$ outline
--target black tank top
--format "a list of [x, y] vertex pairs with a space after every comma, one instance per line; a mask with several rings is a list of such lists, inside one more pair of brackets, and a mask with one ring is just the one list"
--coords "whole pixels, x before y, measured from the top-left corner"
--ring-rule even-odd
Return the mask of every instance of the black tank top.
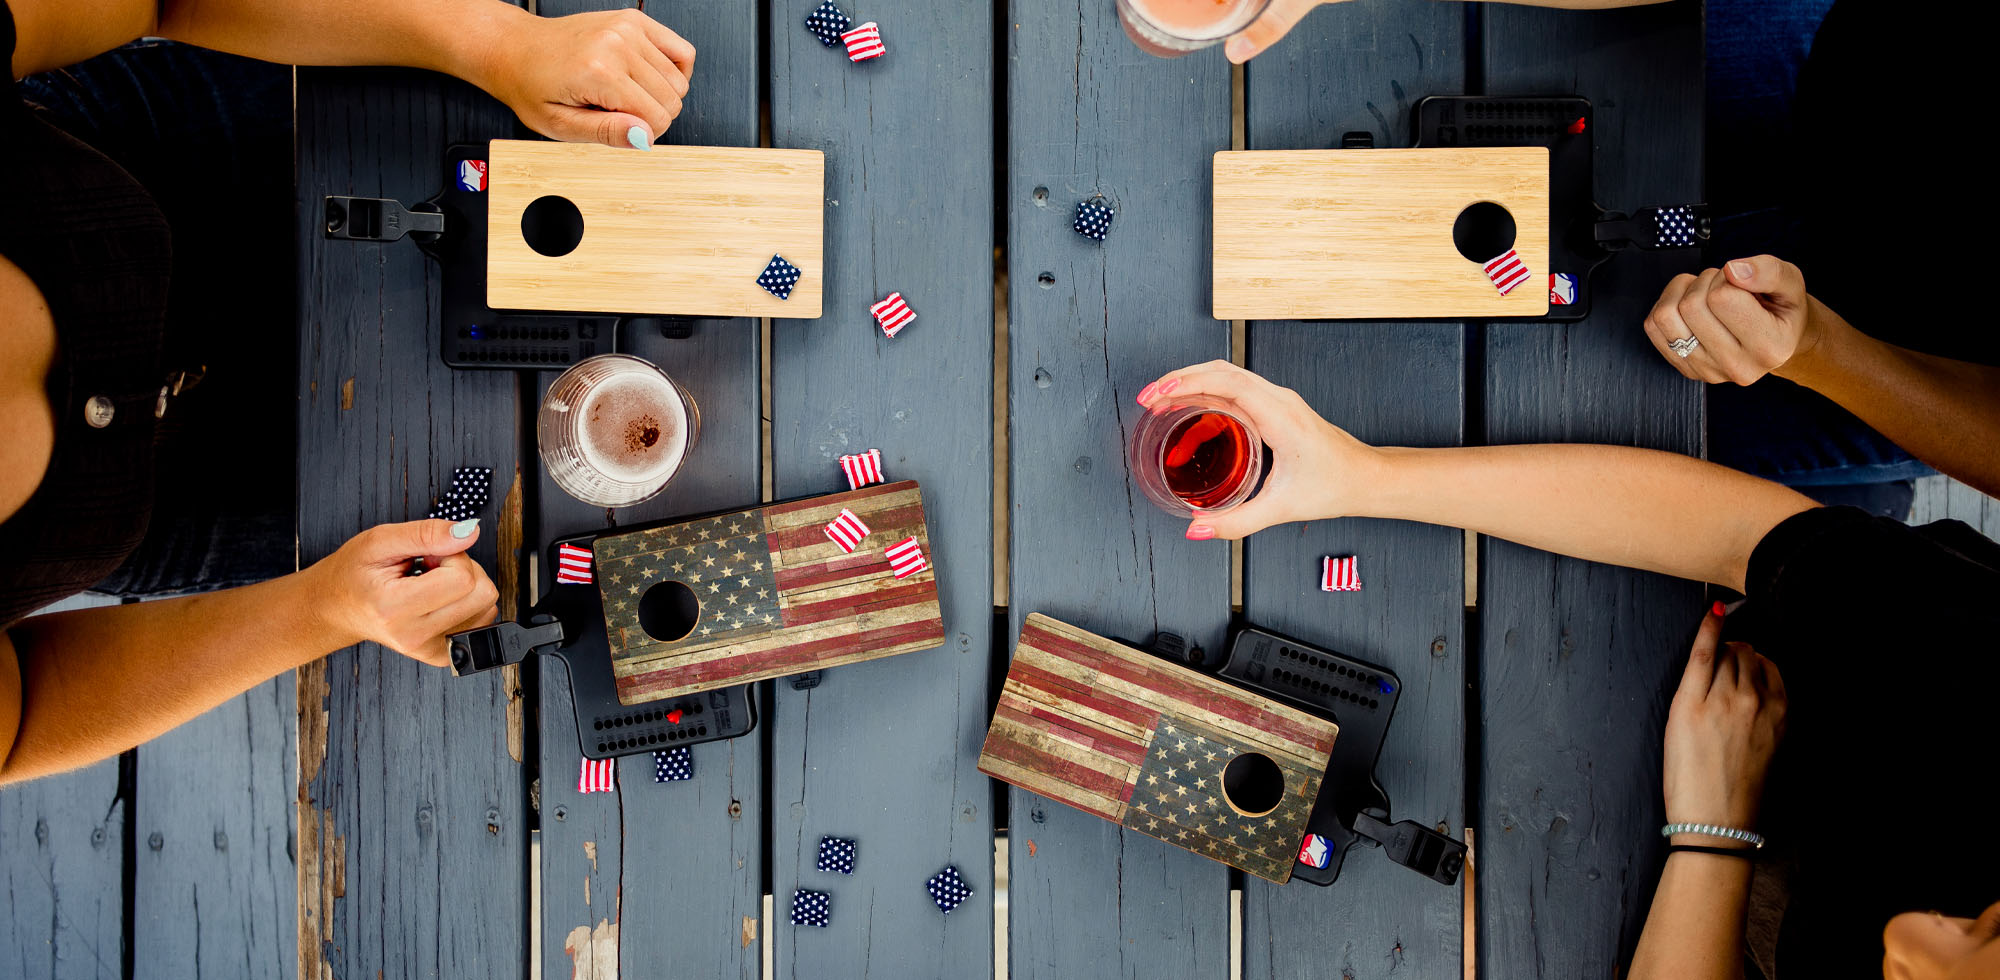
[[[158, 405], [166, 373], [162, 360], [172, 251], [166, 221], [151, 197], [128, 173], [101, 154], [36, 117], [9, 84], [0, 94], [0, 254], [21, 268], [44, 296], [54, 321], [58, 347], [47, 393], [55, 414], [54, 446], [48, 470], [31, 499], [0, 526], [0, 629], [57, 599], [82, 591], [114, 571], [142, 541], [151, 511]], [[5, 0], [0, 0], [0, 63], [10, 64], [16, 40], [13, 18]]]

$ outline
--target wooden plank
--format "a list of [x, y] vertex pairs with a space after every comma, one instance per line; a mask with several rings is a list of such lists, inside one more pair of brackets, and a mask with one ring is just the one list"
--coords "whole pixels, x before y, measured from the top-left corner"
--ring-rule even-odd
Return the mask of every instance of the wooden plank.
[[[772, 732], [772, 890], [776, 898], [774, 961], [776, 976], [984, 976], [992, 960], [992, 821], [990, 784], [974, 767], [987, 706], [991, 650], [992, 362], [993, 8], [990, 4], [887, 0], [849, 12], [881, 23], [887, 55], [860, 65], [820, 43], [801, 23], [813, 4], [768, 3], [772, 143], [827, 153], [827, 315], [818, 321], [774, 320], [771, 414], [775, 496], [789, 498], [844, 487], [838, 456], [879, 447], [886, 477], [922, 483], [947, 638], [943, 648], [829, 670], [818, 688], [800, 692], [780, 680], [766, 721]], [[825, 930], [784, 925], [794, 888], [831, 893], [831, 926]], [[846, 879], [813, 870], [819, 839], [828, 834], [857, 840], [857, 872]], [[947, 917], [932, 905], [923, 883], [953, 864], [974, 891], [966, 904]], [[917, 318], [893, 339], [884, 338], [867, 309], [890, 292], [901, 292]]]
[[[788, 316], [810, 318], [820, 315], [823, 277], [824, 158], [819, 152], [735, 147], [661, 145], [645, 153], [595, 144], [502, 140], [491, 145], [488, 215], [488, 303], [498, 309], [597, 311], [710, 316]], [[582, 219], [581, 237], [563, 254], [549, 255], [523, 237], [524, 214], [531, 204], [551, 195], [571, 202]], [[789, 296], [782, 300], [756, 282], [775, 253], [782, 256], [802, 273]]]
[[25, 980], [58, 980], [123, 977], [124, 928], [123, 879], [126, 802], [119, 793], [119, 760], [111, 759], [71, 772], [10, 786], [0, 791], [0, 935], [0, 972]]
[[[1464, 830], [1464, 692], [1463, 537], [1455, 530], [1398, 522], [1349, 519], [1273, 528], [1252, 537], [1245, 544], [1244, 613], [1248, 620], [1395, 670], [1405, 687], [1376, 771], [1400, 819], [1414, 819], [1458, 836]], [[1380, 148], [1409, 145], [1411, 106], [1424, 95], [1463, 91], [1463, 11], [1450, 4], [1340, 4], [1327, 7], [1246, 68], [1246, 138], [1252, 150], [1331, 146], [1347, 131], [1369, 131]], [[1462, 977], [1461, 891], [1423, 879], [1364, 848], [1355, 848], [1331, 887], [1247, 881], [1242, 904], [1245, 978], [1394, 975], [1440, 980]], [[1465, 332], [1459, 324], [1253, 322], [1249, 328], [1249, 367], [1271, 380], [1293, 388], [1328, 419], [1373, 443], [1434, 446], [1464, 441]], [[1355, 554], [1362, 592], [1323, 594], [1316, 586], [1322, 556]]]
[[[1167, 629], [1215, 650], [1229, 614], [1229, 555], [1225, 545], [1186, 542], [1183, 524], [1158, 511], [1131, 485], [1124, 461], [1127, 436], [1142, 412], [1132, 399], [1147, 383], [1176, 367], [1229, 355], [1228, 325], [1209, 316], [1209, 159], [1230, 144], [1230, 69], [1217, 49], [1170, 61], [1144, 54], [1125, 37], [1111, 4], [1013, 0], [1008, 21], [1007, 160], [1011, 625], [1017, 632], [1028, 612], [1044, 612], [1103, 634], [1137, 639]], [[1220, 978], [1228, 975], [1228, 875], [1212, 862], [1015, 788], [1008, 793], [1010, 846], [1009, 971], [1016, 978], [1068, 978], [1089, 964], [1103, 975]], [[1075, 206], [1100, 195], [1117, 213], [1101, 245], [1072, 230]]]
[[[1544, 147], [1378, 148], [1366, 150], [1260, 150], [1217, 154], [1214, 160], [1214, 313], [1221, 318], [1399, 318], [1540, 316], [1546, 313], [1549, 258], [1549, 153]], [[1455, 244], [1455, 223], [1465, 210], [1481, 202], [1500, 206], [1514, 221], [1512, 242], [1476, 256], [1463, 255]], [[1480, 265], [1505, 256], [1510, 248], [1528, 268], [1531, 288], [1500, 289]]]
[[[508, 512], [517, 452], [516, 377], [510, 372], [453, 371], [441, 362], [438, 346], [439, 269], [408, 243], [375, 244], [327, 241], [320, 232], [321, 196], [334, 193], [422, 200], [443, 185], [447, 145], [505, 135], [513, 121], [500, 106], [459, 83], [423, 73], [373, 70], [300, 71], [297, 101], [300, 293], [299, 511], [301, 562], [315, 562], [357, 531], [375, 524], [421, 518], [458, 464], [494, 468], [498, 511]], [[434, 970], [440, 976], [521, 977], [527, 965], [527, 812], [515, 697], [508, 671], [462, 679], [367, 643], [302, 668], [298, 680], [299, 740], [300, 976], [360, 977], [386, 968]], [[470, 555], [507, 580], [495, 544], [520, 530], [489, 521]]]
[[[1665, 711], [1702, 606], [1696, 584], [1559, 558], [1502, 542], [1486, 541], [1480, 553], [1480, 799], [1478, 806], [1478, 966], [1487, 975], [1599, 976], [1615, 974], [1636, 940], [1659, 867], [1660, 741]], [[1596, 13], [1570, 13], [1499, 6], [1484, 8], [1487, 93], [1585, 95], [1595, 104], [1595, 200], [1617, 209], [1699, 200], [1702, 151], [1702, 9], [1696, 4], [1679, 3]], [[1495, 324], [1486, 329], [1485, 440], [1494, 443], [1541, 441], [1622, 443], [1699, 454], [1704, 386], [1686, 381], [1659, 359], [1639, 325], [1670, 276], [1699, 265], [1692, 253], [1623, 254], [1599, 271], [1591, 318], [1573, 325]]]
[[137, 769], [133, 941], [140, 972], [150, 978], [197, 978], [224, 975], [287, 978], [297, 977], [297, 868], [292, 807], [297, 768], [295, 681], [288, 672], [229, 701], [139, 748]]
[[[677, 976], [755, 980], [760, 972], [764, 861], [763, 734], [693, 747], [693, 780], [654, 784], [648, 755], [624, 764], [619, 793], [577, 794], [580, 758], [567, 676], [550, 667], [539, 674], [542, 975], [546, 977]], [[681, 472], [661, 495], [636, 507], [610, 512], [575, 501], [542, 475], [535, 483], [539, 534], [529, 547], [578, 531], [756, 503], [761, 489], [758, 321], [735, 319], [697, 323], [691, 339], [672, 339], [627, 327], [620, 347], [667, 369], [701, 408], [702, 434]], [[697, 48], [697, 71], [682, 114], [664, 137], [668, 143], [747, 146], [758, 143], [758, 80], [763, 70], [755, 0], [686, 0], [655, 15]], [[610, 0], [546, 0], [537, 8], [547, 16], [628, 5]], [[550, 372], [536, 379], [537, 394], [556, 378]], [[553, 572], [543, 568], [539, 578], [546, 589]]]

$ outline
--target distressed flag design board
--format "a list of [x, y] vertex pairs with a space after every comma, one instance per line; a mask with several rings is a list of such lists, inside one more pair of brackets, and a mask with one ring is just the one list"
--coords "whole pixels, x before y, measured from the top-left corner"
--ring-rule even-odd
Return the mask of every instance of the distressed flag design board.
[[[1025, 622], [978, 762], [981, 772], [1276, 883], [1288, 881], [1339, 728], [1333, 723], [1036, 613]], [[1283, 790], [1272, 808], [1250, 813], [1222, 790], [1224, 770], [1234, 758], [1254, 752], [1276, 764]]]
[[[905, 481], [595, 538], [596, 573], [619, 700], [632, 704], [937, 647], [945, 638], [934, 570], [927, 568], [899, 580], [886, 547], [908, 539], [928, 544], [920, 487]], [[698, 621], [684, 637], [666, 640], [646, 633], [640, 611], [654, 586], [678, 581], [694, 593]], [[848, 510], [872, 532], [851, 554], [829, 536], [826, 527]]]
[[593, 581], [591, 567], [591, 552], [589, 548], [570, 543], [558, 544], [557, 553], [556, 583], [561, 584], [589, 584]]

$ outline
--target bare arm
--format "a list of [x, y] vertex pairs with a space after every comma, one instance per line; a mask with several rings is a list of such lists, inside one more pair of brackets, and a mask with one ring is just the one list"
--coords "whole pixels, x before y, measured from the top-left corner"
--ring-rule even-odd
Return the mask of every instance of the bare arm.
[[1776, 374], [1824, 394], [1921, 460], [1989, 495], [2000, 495], [2000, 369], [1911, 351], [1867, 336], [1816, 300], [1809, 301], [1818, 325], [1818, 342], [1776, 370]]
[[531, 127], [551, 137], [626, 145], [631, 127], [642, 131], [629, 141], [644, 145], [661, 135], [678, 115], [691, 77], [696, 52], [688, 41], [636, 10], [604, 11], [543, 19], [502, 0], [165, 0], [156, 8], [152, 0], [11, 0], [19, 38], [11, 67], [14, 77], [67, 66], [137, 38], [152, 35], [278, 63], [314, 65], [379, 65], [429, 69], [464, 78], [505, 102]]
[[[1824, 394], [1923, 461], [1987, 493], [2000, 495], [2000, 369], [1906, 350], [1867, 336], [1809, 293], [1798, 266], [1764, 255], [1733, 260], [1720, 267], [1672, 279], [1644, 322], [1646, 333], [1667, 363], [1689, 378], [1712, 383], [1752, 384], [1770, 373]], [[1673, 355], [1668, 343], [1691, 337], [1700, 343], [1687, 357]]]
[[1273, 524], [1343, 516], [1395, 518], [1460, 527], [1566, 555], [1673, 574], [1742, 590], [1752, 549], [1778, 522], [1815, 504], [1789, 488], [1689, 457], [1628, 447], [1562, 444], [1424, 449], [1371, 448], [1321, 418], [1296, 394], [1225, 362], [1211, 362], [1171, 373], [1140, 394], [1141, 403], [1155, 410], [1189, 395], [1208, 395], [1232, 402], [1250, 415], [1273, 454], [1273, 465], [1259, 494], [1239, 507], [1216, 514], [1196, 514], [1189, 538], [1238, 538]]
[[[1671, 823], [1708, 823], [1754, 831], [1768, 766], [1784, 732], [1787, 701], [1782, 677], [1774, 664], [1740, 642], [1720, 646], [1722, 604], [1718, 603], [1702, 623], [1670, 709], [1663, 743], [1665, 815]], [[1742, 976], [1742, 952], [1753, 865], [1746, 857], [1674, 851], [1668, 857], [1633, 959], [1629, 980], [1736, 980]], [[1708, 847], [1733, 846], [1727, 840], [1682, 834], [1673, 843]]]
[[[495, 589], [485, 572], [461, 552], [477, 539], [471, 528], [463, 539], [451, 536], [449, 522], [434, 520], [377, 527], [356, 536], [327, 558], [306, 570], [255, 585], [189, 597], [29, 617], [0, 634], [0, 784], [79, 767], [133, 747], [197, 716], [278, 673], [366, 639], [378, 642], [436, 666], [448, 662], [445, 634], [493, 620]], [[434, 569], [421, 577], [403, 577], [409, 558], [424, 555]]]

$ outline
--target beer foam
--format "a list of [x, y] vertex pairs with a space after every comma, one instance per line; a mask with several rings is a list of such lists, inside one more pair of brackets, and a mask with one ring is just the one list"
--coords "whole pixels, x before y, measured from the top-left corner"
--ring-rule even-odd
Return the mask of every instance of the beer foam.
[[685, 457], [688, 434], [687, 408], [678, 390], [664, 378], [650, 373], [619, 374], [592, 387], [582, 402], [579, 445], [585, 464], [610, 479], [630, 484], [650, 484], [664, 481], [674, 473]]

